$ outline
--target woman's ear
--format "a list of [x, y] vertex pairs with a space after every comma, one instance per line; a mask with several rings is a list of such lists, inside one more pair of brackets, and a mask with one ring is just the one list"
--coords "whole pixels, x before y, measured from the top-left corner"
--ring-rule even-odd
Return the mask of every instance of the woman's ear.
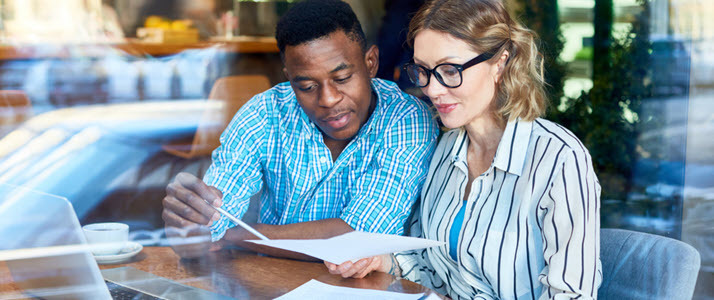
[[371, 79], [372, 78], [376, 77], [379, 65], [379, 50], [377, 46], [375, 45], [371, 45], [365, 54], [365, 64], [367, 68]]
[[495, 82], [497, 83], [499, 82], [509, 58], [510, 54], [508, 50], [504, 50], [503, 52], [496, 63], [496, 70], [494, 78]]

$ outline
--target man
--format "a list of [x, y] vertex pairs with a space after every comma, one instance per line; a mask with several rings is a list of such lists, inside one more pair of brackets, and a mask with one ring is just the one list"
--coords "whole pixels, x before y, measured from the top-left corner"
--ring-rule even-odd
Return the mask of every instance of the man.
[[421, 188], [435, 144], [438, 130], [426, 106], [419, 100], [404, 93], [393, 83], [373, 78], [378, 69], [378, 50], [375, 46], [367, 47], [360, 25], [348, 4], [336, 0], [301, 1], [291, 8], [278, 23], [276, 35], [288, 83], [282, 83], [253, 98], [240, 109], [221, 137], [221, 146], [214, 151], [212, 165], [207, 171], [203, 182], [189, 174], [179, 174], [169, 186], [164, 201], [163, 217], [169, 234], [180, 228], [206, 232], [209, 227], [214, 242], [210, 244], [174, 245], [174, 250], [183, 257], [201, 256], [209, 247], [218, 248], [230, 243], [274, 256], [311, 259], [304, 255], [244, 242], [255, 237], [216, 212], [207, 202], [220, 207], [240, 218], [245, 212], [251, 196], [261, 191], [260, 222], [253, 227], [271, 239], [298, 239], [327, 238], [355, 230], [396, 234], [402, 234], [403, 225]]

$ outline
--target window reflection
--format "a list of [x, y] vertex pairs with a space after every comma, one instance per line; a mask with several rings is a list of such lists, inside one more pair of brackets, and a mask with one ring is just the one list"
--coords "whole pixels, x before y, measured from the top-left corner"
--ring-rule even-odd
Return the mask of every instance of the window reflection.
[[[167, 183], [181, 170], [201, 176], [211, 162], [209, 154], [186, 158], [164, 151], [166, 145], [190, 144], [207, 111], [221, 111], [220, 103], [206, 100], [216, 80], [229, 75], [265, 75], [273, 85], [284, 80], [280, 58], [271, 39], [276, 21], [293, 1], [254, 1], [232, 0], [199, 1], [69, 0], [62, 1], [36, 0], [0, 0], [0, 90], [21, 91], [29, 101], [24, 107], [10, 105], [9, 96], [0, 96], [0, 183], [16, 184], [69, 198], [82, 222], [121, 221], [130, 224], [133, 238], [147, 245], [162, 245], [161, 201]], [[599, 135], [588, 144], [600, 166], [612, 164], [598, 175], [603, 186], [602, 226], [642, 231], [680, 239], [698, 249], [703, 259], [695, 299], [714, 298], [714, 154], [714, 101], [714, 18], [714, 2], [691, 0], [647, 0], [613, 0], [613, 40], [616, 53], [626, 54], [611, 60], [628, 72], [614, 74], [600, 87], [594, 73], [595, 0], [557, 0], [558, 17], [563, 46], [557, 54], [566, 71], [562, 81], [562, 99], [554, 99], [553, 108], [585, 142], [588, 135]], [[371, 40], [375, 40], [384, 14], [384, 1], [351, 1]], [[649, 33], [638, 41], [648, 48], [643, 52], [623, 48], [634, 42], [637, 22]], [[136, 35], [139, 28], [155, 28], [166, 40], [142, 40]], [[609, 128], [592, 116], [615, 116], [623, 131]], [[606, 107], [595, 101], [597, 90], [610, 93], [599, 96], [611, 111], [595, 112]], [[514, 10], [531, 1], [507, 0]], [[640, 88], [612, 92], [615, 87]], [[591, 93], [577, 102], [583, 93]]]

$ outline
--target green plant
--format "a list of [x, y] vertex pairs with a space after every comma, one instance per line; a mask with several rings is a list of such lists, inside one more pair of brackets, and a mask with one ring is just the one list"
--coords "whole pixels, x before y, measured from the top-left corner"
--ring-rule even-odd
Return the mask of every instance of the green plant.
[[593, 57], [593, 48], [591, 47], [584, 47], [578, 51], [575, 55], [574, 60], [579, 60], [592, 61]]
[[[652, 96], [652, 87], [650, 83], [650, 55], [651, 45], [649, 38], [648, 6], [644, 1], [640, 1], [643, 9], [635, 21], [631, 30], [624, 39], [610, 39], [607, 50], [594, 50], [594, 59], [593, 88], [574, 99], [568, 99], [565, 110], [560, 116], [558, 122], [573, 131], [583, 142], [590, 151], [602, 188], [602, 197], [612, 199], [625, 199], [632, 185], [632, 173], [636, 155], [636, 140], [638, 123], [642, 122], [637, 115], [642, 100]], [[608, 57], [607, 61], [602, 62], [603, 54]], [[594, 61], [600, 61], [599, 65]]]
[[[593, 59], [593, 87], [576, 98], [564, 98], [562, 89], [566, 71], [565, 65], [559, 58], [563, 43], [558, 16], [557, 0], [513, 0], [509, 2], [522, 22], [537, 33], [541, 42], [540, 47], [545, 58], [544, 66], [550, 102], [547, 118], [563, 125], [579, 137], [590, 151], [597, 174], [601, 182], [603, 199], [625, 199], [632, 185], [632, 173], [636, 155], [636, 143], [637, 129], [641, 121], [637, 114], [642, 100], [652, 96], [649, 71], [651, 44], [649, 40], [649, 9], [645, 0], [638, 0], [643, 9], [637, 17], [629, 33], [622, 39], [612, 39], [613, 0], [596, 0], [593, 47], [580, 54], [580, 58]], [[562, 112], [558, 107], [566, 107]]]

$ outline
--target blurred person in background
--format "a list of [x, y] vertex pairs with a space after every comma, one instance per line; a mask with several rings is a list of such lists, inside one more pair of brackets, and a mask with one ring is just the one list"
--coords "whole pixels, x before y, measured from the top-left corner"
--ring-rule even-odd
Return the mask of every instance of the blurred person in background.
[[216, 5], [215, 0], [192, 0], [183, 3], [181, 18], [191, 20], [193, 27], [199, 30], [199, 34], [202, 39], [206, 39], [210, 37], [216, 36], [217, 32], [218, 20], [216, 13]]
[[542, 61], [533, 32], [513, 20], [499, 0], [435, 0], [423, 6], [410, 23], [409, 41], [414, 45], [413, 62], [406, 65], [404, 70], [410, 79], [433, 103], [444, 125], [452, 129], [442, 136], [436, 150], [422, 191], [420, 205], [410, 226], [410, 235], [445, 242], [445, 246], [372, 257], [339, 265], [325, 263], [332, 274], [361, 278], [373, 271], [387, 272], [427, 286], [454, 299], [594, 299], [603, 277], [599, 257], [600, 188], [588, 151], [571, 132], [559, 125], [540, 118], [546, 110]]
[[395, 70], [412, 59], [413, 53], [412, 49], [406, 43], [409, 22], [418, 9], [423, 5], [424, 0], [387, 0], [385, 3], [385, 13], [377, 38], [377, 45], [380, 50], [380, 68], [376, 77], [396, 82], [402, 90], [415, 87], [405, 75], [395, 79]]

